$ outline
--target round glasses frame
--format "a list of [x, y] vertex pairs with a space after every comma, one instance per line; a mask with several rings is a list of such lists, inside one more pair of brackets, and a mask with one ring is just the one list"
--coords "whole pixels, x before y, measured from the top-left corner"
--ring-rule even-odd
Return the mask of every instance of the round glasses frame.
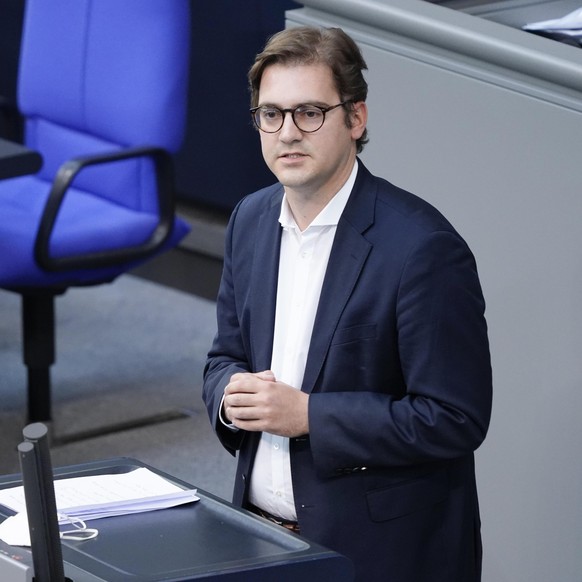
[[[350, 101], [344, 101], [335, 105], [327, 107], [303, 104], [293, 108], [286, 108], [284, 109], [273, 106], [259, 106], [250, 109], [251, 117], [256, 128], [266, 133], [277, 133], [283, 126], [287, 113], [290, 113], [294, 124], [302, 133], [313, 133], [322, 128], [326, 118], [326, 113], [335, 109], [348, 103]], [[304, 129], [297, 121], [296, 117], [297, 113], [304, 114], [311, 112], [316, 112], [321, 113], [321, 122], [318, 127], [311, 129]], [[280, 114], [280, 125], [275, 129], [266, 129], [261, 126], [261, 115], [268, 111]]]

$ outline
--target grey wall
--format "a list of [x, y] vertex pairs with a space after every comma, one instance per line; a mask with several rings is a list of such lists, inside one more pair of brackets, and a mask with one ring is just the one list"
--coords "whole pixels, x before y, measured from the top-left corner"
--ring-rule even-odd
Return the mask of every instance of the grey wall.
[[[365, 6], [343, 0], [306, 0], [307, 9], [287, 12], [287, 25], [308, 24], [340, 25], [358, 40], [369, 66], [370, 142], [362, 157], [371, 170], [431, 201], [448, 217], [468, 241], [476, 256], [486, 300], [494, 374], [494, 410], [488, 438], [476, 454], [485, 550], [484, 582], [572, 582], [582, 579], [582, 464], [579, 453], [582, 442], [582, 205], [581, 186], [582, 86], [578, 90], [576, 78], [582, 83], [582, 51], [437, 6], [411, 0], [369, 1]], [[488, 54], [486, 62], [475, 57]]]

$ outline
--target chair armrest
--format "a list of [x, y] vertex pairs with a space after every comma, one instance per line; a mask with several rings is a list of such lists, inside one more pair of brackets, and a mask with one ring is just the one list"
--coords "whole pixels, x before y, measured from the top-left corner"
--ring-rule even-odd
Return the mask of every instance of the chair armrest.
[[39, 171], [42, 165], [42, 157], [38, 152], [29, 149], [24, 145], [8, 140], [0, 138], [0, 179], [6, 179], [35, 173]]
[[[175, 209], [175, 200], [172, 159], [166, 150], [156, 147], [137, 147], [108, 153], [76, 158], [66, 162], [59, 168], [47, 200], [36, 237], [34, 252], [37, 263], [46, 271], [63, 271], [68, 270], [106, 267], [141, 259], [154, 254], [166, 241], [172, 232]], [[95, 253], [83, 254], [57, 258], [51, 257], [49, 244], [57, 217], [64, 198], [75, 177], [86, 167], [138, 157], [150, 157], [154, 163], [156, 175], [159, 217], [157, 226], [148, 240], [139, 245]]]

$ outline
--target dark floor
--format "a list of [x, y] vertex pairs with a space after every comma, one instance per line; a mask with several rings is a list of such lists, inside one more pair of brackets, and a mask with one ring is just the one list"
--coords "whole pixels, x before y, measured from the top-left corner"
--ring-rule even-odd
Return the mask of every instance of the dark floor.
[[161, 255], [133, 271], [134, 275], [189, 293], [211, 300], [215, 300], [221, 275], [224, 237], [228, 216], [228, 212], [209, 209], [198, 206], [181, 204], [178, 209], [179, 215], [191, 225], [191, 230], [179, 247]]
[[206, 299], [215, 300], [222, 270], [222, 259], [202, 253], [178, 248], [163, 254], [136, 269], [132, 273], [142, 278], [162, 284], [178, 290], [193, 294]]

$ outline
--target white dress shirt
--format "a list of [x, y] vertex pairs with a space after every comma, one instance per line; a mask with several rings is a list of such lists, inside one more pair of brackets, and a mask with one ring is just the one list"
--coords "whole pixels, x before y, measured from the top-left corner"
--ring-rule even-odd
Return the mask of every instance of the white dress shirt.
[[[276, 379], [297, 388], [301, 388], [313, 326], [327, 265], [338, 223], [352, 190], [357, 174], [357, 162], [345, 184], [304, 231], [299, 230], [284, 195], [279, 221], [283, 229], [281, 242], [273, 348], [271, 366]], [[274, 515], [290, 520], [297, 520], [292, 486], [288, 438], [263, 433], [254, 463], [250, 485], [250, 502]]]

